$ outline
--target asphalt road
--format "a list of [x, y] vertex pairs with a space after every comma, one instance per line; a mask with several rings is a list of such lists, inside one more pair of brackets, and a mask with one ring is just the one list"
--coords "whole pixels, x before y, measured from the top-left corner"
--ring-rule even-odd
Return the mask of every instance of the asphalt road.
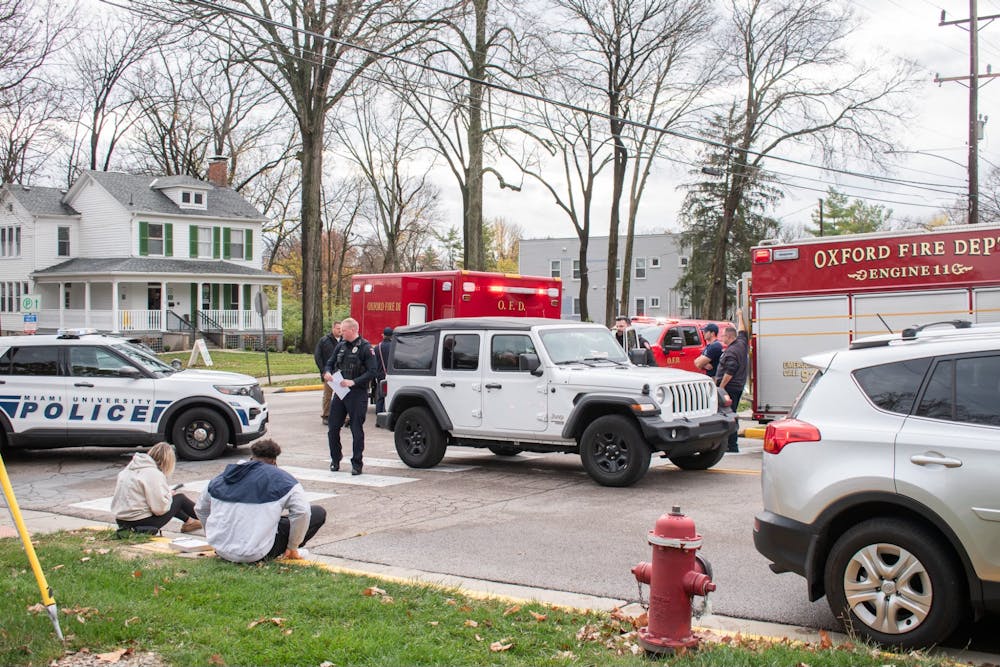
[[[652, 555], [645, 536], [659, 516], [676, 504], [693, 519], [704, 539], [703, 552], [712, 564], [718, 589], [710, 598], [714, 614], [826, 629], [839, 629], [824, 600], [807, 602], [804, 581], [796, 575], [774, 575], [752, 545], [751, 520], [760, 507], [760, 441], [744, 440], [741, 454], [727, 455], [712, 471], [682, 471], [657, 458], [646, 476], [632, 488], [601, 488], [586, 475], [577, 457], [559, 454], [500, 457], [481, 449], [451, 448], [440, 466], [426, 470], [409, 469], [397, 459], [391, 434], [375, 428], [373, 414], [368, 414], [365, 474], [353, 478], [349, 472], [329, 473], [325, 426], [321, 425], [318, 392], [269, 394], [270, 434], [285, 450], [278, 464], [290, 469], [328, 512], [328, 522], [309, 546], [312, 552], [360, 561], [635, 601], [639, 592], [629, 569]], [[10, 453], [5, 457], [21, 507], [105, 520], [116, 475], [133, 450], [89, 448]], [[179, 462], [173, 479], [194, 492], [227, 464], [249, 455], [246, 446], [210, 462]], [[994, 618], [976, 632], [986, 638], [997, 625]], [[350, 451], [350, 430], [344, 429], [345, 453]], [[987, 642], [977, 650], [997, 650]]]

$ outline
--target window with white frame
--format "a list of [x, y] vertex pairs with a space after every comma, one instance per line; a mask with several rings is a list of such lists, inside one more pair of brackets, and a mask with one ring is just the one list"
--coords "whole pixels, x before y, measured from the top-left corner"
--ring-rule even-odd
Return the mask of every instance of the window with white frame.
[[192, 193], [188, 191], [182, 191], [181, 196], [181, 202], [185, 204], [191, 203], [191, 199]]
[[213, 255], [213, 229], [210, 227], [197, 227], [197, 254], [199, 258], [211, 258]]
[[0, 257], [20, 257], [21, 253], [21, 229], [19, 225], [7, 225], [0, 228]]
[[652, 257], [650, 258], [649, 259], [649, 268], [659, 268], [660, 266], [660, 258], [658, 257]]
[[581, 267], [579, 258], [572, 260], [572, 280], [579, 280], [581, 277]]
[[150, 223], [148, 226], [148, 255], [153, 256], [162, 256], [164, 253], [164, 225], [160, 223]]
[[652, 296], [649, 300], [649, 305], [650, 309], [660, 309], [660, 298], [657, 296]]
[[199, 192], [195, 192], [193, 195], [194, 204], [200, 206], [204, 205], [204, 193]]
[[689, 258], [686, 256], [679, 256], [679, 264], [680, 268], [685, 268], [688, 266]]
[[642, 316], [646, 315], [646, 299], [643, 297], [636, 297], [635, 302], [635, 316]]
[[635, 260], [635, 275], [636, 279], [646, 279], [646, 258], [642, 257], [637, 257]]
[[579, 297], [572, 297], [572, 310], [571, 314], [578, 316], [581, 314], [581, 303]]
[[62, 257], [70, 257], [70, 228], [61, 226], [57, 228], [57, 256]]
[[553, 278], [561, 278], [561, 260], [550, 260], [550, 276]]
[[244, 259], [244, 230], [235, 228], [231, 230], [229, 247], [230, 253], [230, 257], [234, 259]]

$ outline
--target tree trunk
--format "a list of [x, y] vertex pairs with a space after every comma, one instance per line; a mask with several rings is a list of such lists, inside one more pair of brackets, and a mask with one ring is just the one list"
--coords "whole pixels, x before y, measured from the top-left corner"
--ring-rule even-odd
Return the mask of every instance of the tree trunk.
[[[627, 157], [626, 149], [621, 138], [622, 122], [611, 120], [611, 131], [614, 138], [613, 186], [609, 233], [609, 237], [606, 300], [605, 311], [605, 323], [613, 323], [616, 315], [616, 295], [617, 281], [616, 274], [618, 255], [618, 246], [620, 223], [620, 204], [623, 192]], [[613, 100], [609, 112], [612, 118], [617, 118], [621, 112], [617, 101]], [[628, 302], [623, 300], [622, 305], [627, 311]]]
[[590, 321], [588, 304], [589, 284], [589, 273], [587, 265], [587, 257], [589, 246], [589, 233], [584, 233], [579, 236], [580, 243], [579, 248], [580, 275], [579, 286], [580, 312], [580, 318], [582, 322]]
[[301, 226], [302, 252], [302, 304], [303, 324], [300, 351], [308, 353], [313, 351], [322, 334], [322, 278], [321, 265], [322, 241], [321, 192], [322, 180], [322, 161], [324, 121], [321, 113], [312, 123], [308, 131], [302, 130], [302, 159]]
[[469, 85], [469, 124], [467, 134], [467, 139], [469, 150], [469, 164], [466, 176], [467, 197], [464, 224], [464, 269], [469, 270], [485, 270], [485, 252], [483, 234], [483, 152], [484, 148], [483, 125], [483, 108], [484, 86], [476, 82], [485, 79], [487, 54], [486, 37], [486, 20], [488, 12], [488, 0], [474, 0], [472, 4], [475, 12], [475, 51], [472, 55], [470, 74], [473, 80]]

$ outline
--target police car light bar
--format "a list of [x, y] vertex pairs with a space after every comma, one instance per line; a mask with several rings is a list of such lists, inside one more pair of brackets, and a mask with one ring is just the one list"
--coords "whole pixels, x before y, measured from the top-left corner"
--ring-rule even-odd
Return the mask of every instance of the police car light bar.
[[96, 328], [68, 328], [66, 329], [57, 329], [57, 335], [61, 337], [79, 337], [85, 335], [92, 335], [100, 333]]

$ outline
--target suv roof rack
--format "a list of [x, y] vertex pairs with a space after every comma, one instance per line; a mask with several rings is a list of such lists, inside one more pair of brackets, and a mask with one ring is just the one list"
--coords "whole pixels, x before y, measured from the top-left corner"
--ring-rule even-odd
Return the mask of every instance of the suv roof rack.
[[934, 322], [903, 329], [902, 336], [902, 340], [911, 340], [915, 338], [918, 333], [930, 327], [947, 325], [957, 329], [966, 329], [972, 326], [971, 321], [967, 320], [956, 319], [953, 320]]
[[921, 325], [916, 325], [903, 329], [898, 339], [894, 334], [880, 336], [876, 338], [867, 338], [852, 342], [849, 347], [850, 350], [864, 349], [887, 346], [896, 341], [912, 341], [917, 339], [919, 333], [931, 327], [945, 326], [949, 326], [957, 330], [972, 328], [972, 322], [968, 320], [955, 319], [951, 320], [928, 323]]

